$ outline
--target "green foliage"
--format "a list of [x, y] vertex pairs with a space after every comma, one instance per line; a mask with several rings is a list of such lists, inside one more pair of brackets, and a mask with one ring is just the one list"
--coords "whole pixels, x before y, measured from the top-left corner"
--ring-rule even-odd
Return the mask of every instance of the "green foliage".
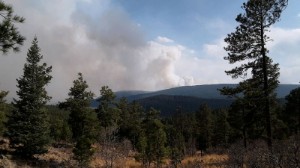
[[289, 95], [286, 96], [286, 102], [287, 100], [285, 111], [284, 109], [283, 118], [284, 122], [286, 123], [292, 135], [293, 134], [299, 134], [300, 132], [300, 88], [299, 88], [292, 90]]
[[157, 166], [158, 167], [162, 164], [163, 160], [167, 155], [167, 150], [166, 146], [167, 140], [167, 134], [166, 136], [165, 128], [163, 124], [159, 118], [159, 112], [154, 109], [149, 109], [151, 110], [147, 112], [142, 124], [143, 132], [140, 133], [139, 141], [138, 146], [138, 151], [140, 155], [139, 158], [143, 161], [144, 165], [146, 162], [149, 166], [151, 162], [154, 162]]
[[[194, 155], [196, 152], [196, 140], [198, 128], [197, 127], [197, 120], [195, 116], [195, 113], [191, 113], [183, 112], [181, 108], [177, 107], [175, 114], [171, 117], [170, 121], [167, 120], [166, 123], [168, 123], [168, 144], [170, 144], [171, 156], [175, 161], [181, 159], [181, 155]], [[183, 143], [181, 137], [181, 135], [183, 138]]]
[[100, 125], [105, 128], [108, 127], [117, 125], [120, 119], [120, 116], [119, 111], [116, 107], [115, 98], [116, 97], [111, 89], [107, 86], [103, 86], [100, 91], [100, 94], [101, 96], [99, 100], [100, 102], [100, 104], [97, 110], [96, 110], [98, 118], [100, 122]]
[[12, 6], [11, 6], [7, 4], [2, 1], [0, 1], [0, 17], [2, 17], [0, 24], [0, 51], [5, 54], [6, 53], [11, 49], [15, 51], [19, 51], [19, 47], [21, 44], [22, 46], [25, 39], [19, 32], [17, 28], [15, 27], [14, 23], [23, 23], [25, 19], [22, 17], [13, 14], [14, 12]]
[[68, 141], [72, 139], [72, 133], [70, 128], [68, 124], [69, 114], [69, 112], [65, 110], [60, 109], [56, 106], [47, 106], [48, 112], [49, 110], [50, 126], [50, 134], [51, 138], [57, 142], [58, 141]]
[[199, 109], [196, 113], [196, 117], [197, 125], [196, 124], [197, 132], [197, 142], [198, 147], [202, 152], [202, 150], [206, 150], [207, 148], [211, 147], [212, 139], [212, 117], [212, 110], [205, 104], [203, 105], [201, 105]]
[[8, 119], [7, 126], [7, 135], [10, 140], [11, 146], [16, 149], [16, 152], [26, 157], [31, 157], [35, 154], [38, 154], [46, 152], [46, 146], [49, 142], [49, 127], [48, 114], [46, 110], [45, 105], [50, 98], [47, 93], [45, 87], [50, 81], [52, 77], [49, 73], [52, 71], [52, 67], [47, 67], [47, 63], [39, 64], [43, 57], [40, 53], [40, 49], [38, 46], [38, 42], [35, 37], [29, 50], [27, 54], [27, 62], [24, 66], [24, 73], [21, 78], [17, 79], [19, 91], [16, 92], [19, 97], [18, 101], [15, 98], [13, 105], [14, 109]]
[[228, 117], [227, 115], [227, 111], [225, 110], [218, 110], [213, 114], [215, 115], [214, 118], [213, 122], [212, 145], [215, 146], [221, 146], [226, 147], [228, 143], [229, 137], [230, 127], [228, 122], [227, 121]]
[[238, 87], [233, 89], [229, 88], [223, 88], [220, 93], [227, 95], [236, 96], [241, 93], [248, 104], [252, 104], [252, 107], [259, 111], [255, 113], [263, 113], [263, 120], [267, 132], [268, 146], [272, 145], [271, 123], [270, 108], [270, 98], [275, 97], [274, 91], [278, 85], [278, 81], [279, 71], [278, 64], [273, 64], [272, 59], [267, 56], [268, 52], [266, 44], [270, 39], [266, 34], [269, 30], [270, 26], [279, 20], [281, 13], [287, 5], [287, 0], [250, 0], [242, 4], [244, 5], [242, 7], [245, 11], [245, 13], [237, 15], [236, 21], [241, 25], [238, 25], [235, 32], [231, 33], [225, 38], [225, 42], [229, 45], [224, 48], [229, 53], [224, 59], [229, 61], [230, 64], [241, 62], [234, 68], [225, 72], [233, 78], [237, 78], [240, 77], [245, 78], [250, 71], [251, 77], [240, 82]]
[[120, 116], [119, 131], [119, 135], [121, 139], [129, 139], [131, 142], [134, 148], [135, 148], [138, 142], [139, 133], [141, 132], [142, 128], [142, 119], [144, 116], [144, 109], [136, 102], [128, 103], [125, 99], [121, 99], [117, 105], [117, 107], [120, 111]]
[[90, 160], [94, 152], [95, 151], [91, 148], [92, 142], [89, 137], [82, 136], [77, 140], [76, 145], [73, 151], [74, 155], [74, 158], [79, 162], [79, 166], [83, 168], [88, 167], [89, 163]]
[[250, 104], [244, 103], [242, 100], [244, 99], [238, 99], [231, 105], [228, 111], [228, 119], [227, 119], [229, 124], [233, 130], [231, 136], [233, 136], [232, 141], [233, 141], [239, 138], [238, 137], [242, 136], [244, 142], [244, 146], [246, 147], [247, 135], [247, 131], [251, 125], [255, 122], [254, 114], [254, 111], [248, 106], [246, 106]]
[[180, 164], [184, 157], [185, 153], [185, 140], [182, 132], [181, 131], [176, 129], [176, 125], [172, 125], [175, 123], [171, 123], [173, 124], [171, 125], [166, 126], [168, 127], [166, 132], [167, 134], [168, 143], [169, 147], [169, 156], [171, 160], [172, 166], [173, 164], [176, 168], [178, 164]]
[[8, 92], [6, 91], [0, 91], [0, 135], [2, 135], [3, 134], [5, 130], [5, 126], [4, 123], [6, 120], [6, 114], [5, 116], [7, 108], [6, 102], [4, 98], [7, 96]]
[[4, 98], [6, 97], [9, 92], [7, 91], [0, 91], [0, 105], [6, 104], [4, 103], [6, 102]]
[[94, 95], [92, 92], [85, 90], [89, 87], [88, 86], [81, 73], [78, 73], [78, 79], [77, 79], [73, 81], [73, 85], [70, 89], [69, 96], [70, 97], [66, 99], [66, 102], [60, 103], [60, 107], [70, 111], [68, 122], [71, 128], [72, 132], [72, 138], [76, 141], [84, 135], [87, 137], [91, 138], [95, 136], [95, 130], [97, 127], [96, 123], [97, 121], [96, 115], [94, 111], [89, 107]]
[[148, 161], [146, 147], [147, 149], [147, 138], [144, 132], [140, 132], [139, 136], [138, 137], [138, 141], [136, 147], [136, 148], [139, 153], [137, 156], [137, 160], [141, 161], [143, 165], [146, 165]]
[[70, 88], [69, 96], [64, 103], [60, 103], [60, 107], [66, 109], [70, 111], [69, 121], [68, 121], [72, 131], [72, 136], [76, 143], [76, 145], [73, 151], [75, 156], [80, 165], [86, 165], [93, 153], [91, 144], [95, 141], [98, 131], [98, 122], [96, 114], [94, 110], [89, 107], [94, 95], [92, 92], [86, 90], [88, 86], [81, 73], [78, 73], [78, 79], [73, 81], [73, 87]]

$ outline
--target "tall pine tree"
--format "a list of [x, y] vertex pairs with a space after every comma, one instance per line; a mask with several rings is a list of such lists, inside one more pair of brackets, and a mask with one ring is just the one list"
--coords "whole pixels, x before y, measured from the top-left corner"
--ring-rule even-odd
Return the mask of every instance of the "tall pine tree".
[[[257, 102], [263, 102], [263, 110], [267, 135], [267, 141], [270, 148], [272, 145], [271, 123], [270, 108], [270, 96], [274, 90], [272, 84], [276, 87], [276, 83], [278, 83], [278, 64], [272, 64], [272, 60], [267, 56], [268, 52], [266, 45], [270, 38], [266, 35], [269, 30], [270, 26], [278, 21], [282, 12], [287, 7], [288, 0], [249, 0], [241, 6], [246, 12], [237, 16], [236, 21], [240, 24], [236, 29], [236, 31], [228, 35], [225, 39], [225, 42], [229, 45], [224, 49], [228, 52], [228, 56], [224, 57], [226, 61], [227, 59], [231, 65], [240, 61], [239, 66], [225, 72], [234, 78], [245, 77], [250, 70], [252, 77], [248, 80], [240, 82], [238, 89], [234, 92], [240, 92], [247, 91], [248, 95], [254, 93], [258, 95], [251, 96], [251, 99], [257, 99]], [[228, 90], [222, 93], [228, 94], [232, 94], [232, 92]], [[276, 69], [273, 74], [273, 70]]]
[[50, 73], [52, 70], [52, 66], [48, 67], [46, 63], [40, 64], [40, 62], [43, 57], [40, 53], [40, 49], [38, 46], [38, 41], [35, 37], [29, 50], [27, 54], [27, 62], [24, 67], [24, 73], [21, 78], [17, 79], [19, 91], [17, 91], [18, 99], [14, 99], [14, 104], [13, 102], [14, 109], [12, 113], [9, 117], [7, 124], [7, 135], [10, 140], [11, 146], [17, 150], [15, 151], [25, 157], [31, 157], [35, 154], [40, 154], [46, 152], [46, 146], [49, 142], [49, 128], [48, 117], [47, 112], [45, 108], [45, 104], [52, 98], [48, 96], [45, 86], [49, 83], [52, 77]]

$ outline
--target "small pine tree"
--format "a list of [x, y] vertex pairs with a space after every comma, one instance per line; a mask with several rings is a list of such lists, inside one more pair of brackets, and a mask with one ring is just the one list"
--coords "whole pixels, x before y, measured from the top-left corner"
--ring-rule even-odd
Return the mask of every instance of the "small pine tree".
[[135, 148], [138, 142], [138, 139], [139, 133], [141, 130], [141, 124], [144, 111], [143, 107], [136, 102], [133, 102], [129, 104], [128, 105], [127, 100], [122, 98], [119, 102], [117, 106], [120, 111], [120, 115], [119, 134], [120, 138], [125, 139], [129, 139], [131, 142], [134, 148]]
[[7, 96], [8, 92], [6, 91], [0, 91], [0, 135], [2, 135], [5, 129], [4, 122], [6, 119], [5, 113], [6, 109], [6, 102], [4, 98]]
[[175, 167], [177, 167], [179, 163], [180, 164], [184, 157], [185, 151], [185, 146], [184, 137], [181, 131], [176, 129], [176, 126], [174, 125], [170, 125], [167, 127], [169, 127], [167, 131], [168, 135], [168, 142], [170, 150], [170, 154], [171, 164]]
[[78, 78], [73, 82], [74, 86], [70, 88], [69, 97], [65, 102], [60, 104], [59, 106], [69, 110], [70, 112], [69, 120], [69, 124], [72, 130], [72, 134], [73, 140], [77, 143], [73, 151], [75, 156], [74, 157], [79, 163], [81, 165], [87, 165], [93, 153], [92, 146], [92, 142], [94, 142], [96, 137], [97, 131], [97, 116], [94, 110], [89, 107], [94, 95], [92, 92], [86, 90], [88, 86], [81, 73], [78, 73]]
[[112, 90], [107, 86], [102, 86], [100, 92], [101, 96], [99, 100], [100, 103], [98, 109], [95, 111], [97, 111], [97, 115], [100, 122], [100, 125], [104, 128], [113, 127], [117, 125], [120, 119], [120, 115], [119, 112], [120, 112], [116, 107], [115, 99], [116, 97]]
[[89, 137], [82, 136], [77, 140], [76, 145], [73, 151], [74, 155], [75, 155], [74, 158], [79, 162], [79, 166], [83, 168], [83, 167], [87, 167], [92, 156], [94, 152], [92, 148], [91, 149], [92, 142]]
[[163, 160], [167, 154], [167, 150], [166, 146], [167, 140], [167, 136], [165, 130], [164, 125], [159, 118], [159, 113], [156, 109], [151, 108], [149, 112], [146, 113], [146, 116], [143, 122], [143, 132], [145, 132], [141, 134], [141, 139], [139, 140], [143, 141], [140, 145], [140, 151], [139, 151], [142, 156], [144, 162], [147, 161], [149, 166], [151, 162], [154, 162], [158, 168], [159, 167], [161, 166]]
[[284, 112], [283, 117], [284, 120], [288, 126], [290, 130], [291, 134], [299, 134], [300, 132], [300, 87], [291, 91], [285, 98], [287, 102], [286, 104], [286, 108]]
[[45, 87], [50, 81], [52, 77], [49, 73], [52, 71], [52, 67], [47, 67], [47, 63], [39, 64], [43, 57], [40, 53], [40, 49], [38, 46], [38, 41], [36, 37], [35, 37], [29, 50], [27, 54], [27, 62], [24, 67], [24, 72], [23, 76], [19, 79], [17, 79], [19, 91], [17, 91], [17, 95], [19, 96], [19, 100], [14, 99], [13, 107], [15, 108], [9, 117], [6, 125], [7, 127], [7, 132], [6, 134], [10, 140], [11, 146], [17, 150], [15, 151], [25, 157], [31, 157], [35, 154], [39, 154], [47, 152], [46, 146], [49, 142], [49, 128], [48, 117], [45, 105], [50, 99], [45, 88]]
[[212, 138], [213, 146], [223, 146], [223, 147], [227, 145], [229, 134], [229, 125], [227, 121], [227, 111], [222, 109], [223, 110], [218, 110], [214, 113], [215, 115], [213, 123], [213, 133]]
[[211, 147], [212, 129], [212, 112], [210, 108], [205, 104], [203, 105], [201, 105], [199, 109], [196, 113], [197, 127], [197, 139], [198, 147], [201, 151], [201, 152], [206, 150], [207, 148]]

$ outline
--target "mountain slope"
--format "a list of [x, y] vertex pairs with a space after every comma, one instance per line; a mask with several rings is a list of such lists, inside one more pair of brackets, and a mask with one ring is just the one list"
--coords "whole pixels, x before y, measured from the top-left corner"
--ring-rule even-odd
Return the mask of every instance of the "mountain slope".
[[[229, 99], [225, 96], [220, 94], [218, 90], [224, 87], [235, 87], [237, 84], [214, 84], [212, 85], [206, 85], [186, 86], [167, 89], [153, 92], [139, 91], [126, 91], [116, 92], [117, 100], [124, 96], [130, 102], [135, 100], [141, 103], [145, 108], [154, 107], [163, 112], [168, 113], [175, 110], [179, 106], [184, 107], [184, 110], [193, 111], [198, 108], [200, 104], [207, 103], [211, 108], [215, 108], [228, 107], [232, 101], [232, 99]], [[278, 99], [284, 99], [286, 95], [288, 95], [290, 91], [300, 86], [300, 85], [284, 84], [280, 84], [276, 91]], [[96, 100], [93, 101], [91, 106], [95, 108], [99, 104]]]
[[[219, 90], [217, 89], [220, 89], [224, 87], [236, 87], [236, 84], [214, 84], [210, 85], [205, 85], [185, 86], [172, 88], [153, 92], [148, 92], [140, 94], [132, 94], [129, 96], [124, 96], [129, 100], [136, 100], [144, 98], [149, 97], [160, 95], [174, 95], [189, 96], [208, 99], [223, 99], [227, 97], [225, 96], [220, 94]], [[280, 84], [276, 91], [277, 93], [277, 97], [279, 98], [283, 98], [287, 95], [288, 95], [290, 91], [300, 86], [300, 85], [286, 84]]]
[[230, 105], [233, 101], [233, 99], [206, 99], [195, 97], [188, 96], [168, 95], [157, 95], [155, 96], [149, 97], [137, 100], [135, 100], [139, 103], [147, 110], [153, 107], [153, 108], [158, 109], [161, 113], [162, 116], [169, 116], [173, 114], [178, 108], [185, 112], [193, 112], [197, 110], [202, 104], [206, 104], [210, 107], [214, 109], [229, 107]]

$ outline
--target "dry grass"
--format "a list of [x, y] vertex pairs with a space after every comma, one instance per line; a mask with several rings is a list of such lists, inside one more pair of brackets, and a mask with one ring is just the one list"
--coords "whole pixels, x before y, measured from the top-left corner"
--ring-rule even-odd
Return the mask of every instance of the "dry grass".
[[224, 154], [220, 155], [216, 154], [209, 154], [211, 155], [206, 155], [202, 157], [203, 165], [204, 166], [209, 168], [222, 167], [223, 167], [224, 163], [228, 160], [228, 156]]
[[209, 168], [219, 168], [223, 167], [224, 163], [228, 160], [228, 156], [223, 154], [222, 155], [216, 154], [209, 154], [202, 156], [198, 155], [189, 157], [186, 157], [182, 162], [182, 167], [188, 167], [186, 168], [200, 166], [202, 167]]
[[[25, 160], [22, 160], [13, 158], [9, 155], [1, 155], [0, 162], [0, 167], [9, 168], [25, 168], [46, 167], [44, 168], [51, 167], [76, 167], [76, 161], [72, 157], [72, 145], [67, 145], [69, 146], [51, 147], [49, 148], [48, 153], [41, 155], [36, 155], [36, 161], [29, 162]], [[228, 155], [208, 154], [203, 156], [198, 155], [190, 157], [186, 157], [181, 163], [180, 167], [185, 168], [194, 168], [199, 167], [210, 168], [214, 168], [218, 167], [219, 168], [224, 167], [224, 162], [228, 160]], [[124, 157], [115, 161], [114, 164], [114, 168], [138, 168], [142, 167], [141, 163], [134, 159], [134, 154], [130, 154], [128, 157]], [[94, 168], [98, 168], [105, 167], [105, 160], [96, 154], [95, 154], [90, 163], [90, 167]], [[166, 168], [170, 167], [170, 160], [165, 160], [163, 167]], [[0, 149], [4, 150], [4, 149], [8, 147], [6, 142], [0, 145]], [[93, 146], [95, 150], [99, 150], [99, 146]]]
[[125, 167], [128, 168], [137, 168], [141, 167], [141, 163], [137, 162], [134, 158], [128, 158], [128, 160], [126, 160]]
[[[199, 167], [204, 168], [220, 168], [224, 167], [225, 162], [228, 160], [228, 156], [226, 155], [210, 154], [206, 154], [208, 155], [201, 156], [199, 155], [195, 156], [187, 157], [184, 159], [179, 167], [186, 168], [195, 168]], [[125, 160], [126, 163], [122, 166], [120, 167], [125, 168], [140, 168], [142, 164], [134, 160], [134, 158], [130, 158]], [[170, 160], [165, 160], [165, 165], [164, 163], [163, 167], [166, 168], [170, 167]]]
[[36, 157], [40, 160], [51, 161], [56, 161], [57, 163], [61, 163], [70, 162], [68, 161], [72, 160], [72, 149], [68, 148], [57, 148], [51, 147], [48, 149], [48, 153], [41, 155], [40, 155]]

